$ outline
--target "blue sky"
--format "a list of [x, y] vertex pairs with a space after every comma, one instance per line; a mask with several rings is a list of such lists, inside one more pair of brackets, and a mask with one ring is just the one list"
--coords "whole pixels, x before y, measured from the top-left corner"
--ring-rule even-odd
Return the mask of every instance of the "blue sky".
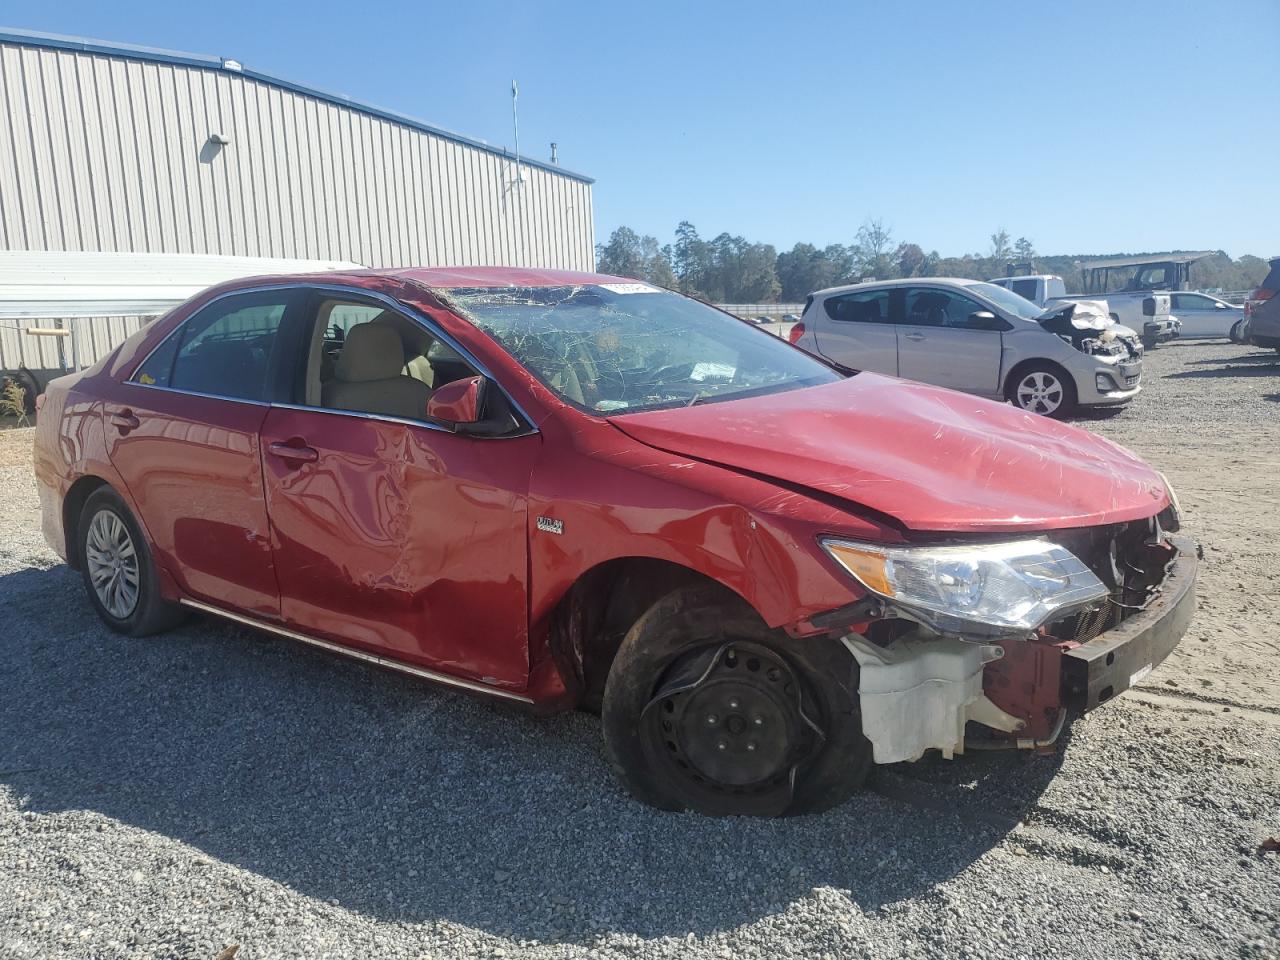
[[665, 2], [375, 3], [129, 0], [120, 4], [17, 0], [0, 13], [4, 25], [233, 57], [252, 68], [369, 101], [490, 142], [511, 144], [510, 79], [519, 78], [522, 151], [545, 159], [555, 139], [563, 165], [594, 176], [597, 240], [622, 223], [668, 242], [678, 220], [691, 219], [706, 237], [726, 231], [787, 249], [797, 241], [849, 243], [866, 217], [882, 218], [899, 238], [948, 255], [984, 250], [994, 229], [1029, 237], [1044, 254], [1204, 248], [1265, 255], [1280, 255], [1280, 4], [1277, 0], [1033, 3], [958, 2], [864, 3]]

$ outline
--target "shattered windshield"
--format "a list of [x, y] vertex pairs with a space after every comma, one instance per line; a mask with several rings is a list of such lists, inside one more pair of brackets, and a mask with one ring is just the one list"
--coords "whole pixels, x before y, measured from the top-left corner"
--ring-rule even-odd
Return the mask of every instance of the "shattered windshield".
[[641, 283], [605, 283], [556, 287], [452, 289], [446, 295], [452, 307], [495, 339], [549, 389], [576, 406], [607, 415], [731, 399], [821, 384], [841, 379], [833, 370], [773, 336], [697, 301]]

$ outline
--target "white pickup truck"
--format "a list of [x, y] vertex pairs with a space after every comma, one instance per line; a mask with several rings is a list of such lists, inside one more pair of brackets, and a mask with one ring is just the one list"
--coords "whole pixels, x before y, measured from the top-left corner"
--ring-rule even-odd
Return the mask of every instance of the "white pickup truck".
[[1004, 287], [1043, 307], [1049, 307], [1056, 303], [1084, 302], [1101, 305], [1100, 309], [1117, 322], [1141, 332], [1143, 344], [1149, 348], [1177, 337], [1180, 329], [1180, 322], [1170, 315], [1170, 294], [1152, 291], [1116, 292], [1106, 294], [1105, 299], [1098, 296], [1066, 294], [1064, 279], [1055, 275], [1032, 275], [991, 279], [991, 283]]

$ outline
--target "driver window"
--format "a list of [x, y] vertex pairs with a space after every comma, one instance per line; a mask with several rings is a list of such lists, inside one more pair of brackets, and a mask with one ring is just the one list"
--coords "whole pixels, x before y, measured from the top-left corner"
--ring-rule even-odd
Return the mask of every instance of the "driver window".
[[905, 323], [911, 325], [965, 329], [982, 329], [971, 325], [970, 317], [973, 313], [989, 309], [968, 298], [943, 289], [915, 288], [907, 291], [905, 302]]
[[[435, 390], [450, 382], [478, 374], [455, 350], [437, 340], [424, 325], [393, 308], [359, 299], [317, 295], [311, 309], [310, 348], [305, 366], [305, 383], [299, 387], [307, 406], [428, 422], [428, 404]], [[482, 419], [493, 436], [518, 427], [500, 390], [487, 391]]]

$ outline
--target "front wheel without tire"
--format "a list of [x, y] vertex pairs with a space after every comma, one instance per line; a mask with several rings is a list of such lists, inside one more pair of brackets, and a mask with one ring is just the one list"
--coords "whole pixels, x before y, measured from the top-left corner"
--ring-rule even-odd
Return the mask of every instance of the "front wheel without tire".
[[633, 796], [656, 807], [718, 815], [781, 815], [821, 810], [843, 801], [865, 780], [871, 760], [871, 745], [862, 735], [858, 705], [856, 665], [847, 651], [831, 639], [792, 640], [768, 628], [746, 604], [710, 588], [684, 587], [659, 600], [632, 626], [611, 668], [605, 690], [602, 715], [607, 751], [616, 773]]
[[1048, 417], [1061, 418], [1070, 414], [1077, 405], [1077, 397], [1074, 382], [1059, 368], [1045, 364], [1023, 368], [1011, 378], [1006, 393], [1007, 398], [1016, 406], [1025, 411]]
[[121, 497], [109, 487], [101, 487], [90, 495], [84, 505], [79, 524], [79, 557], [85, 586], [91, 603], [104, 623], [114, 631], [131, 636], [142, 636], [164, 631], [184, 619], [185, 610], [162, 597], [149, 546], [130, 510]]

